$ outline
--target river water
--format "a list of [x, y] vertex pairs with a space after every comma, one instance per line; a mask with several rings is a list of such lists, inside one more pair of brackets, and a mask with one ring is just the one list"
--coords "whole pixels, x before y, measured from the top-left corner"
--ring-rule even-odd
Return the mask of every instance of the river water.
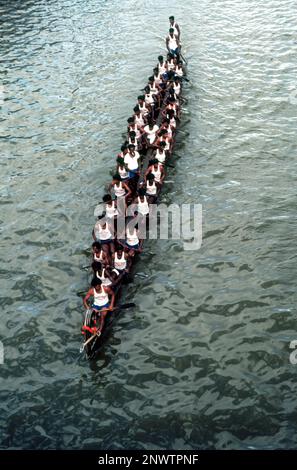
[[[1, 130], [1, 254], [1, 340], [4, 346], [4, 364], [0, 366], [0, 448], [120, 449], [204, 449], [295, 448], [297, 441], [296, 422], [297, 365], [290, 364], [290, 341], [297, 339], [296, 322], [296, 142], [297, 108], [296, 63], [297, 44], [295, 0], [264, 0], [170, 1], [34, 0], [0, 1], [1, 31]], [[149, 241], [136, 270], [144, 274], [125, 290], [125, 298], [138, 306], [119, 315], [98, 361], [89, 364], [79, 355], [82, 304], [76, 292], [87, 288], [87, 276], [80, 267], [88, 262], [86, 251], [90, 247], [93, 210], [108, 182], [131, 109], [163, 46], [158, 36], [166, 35], [169, 14], [175, 14], [182, 29], [183, 51], [188, 60], [190, 83], [187, 87], [182, 126], [168, 179], [174, 182], [165, 186], [163, 203], [197, 203], [203, 206], [203, 244], [199, 251], [184, 251], [181, 240]]]

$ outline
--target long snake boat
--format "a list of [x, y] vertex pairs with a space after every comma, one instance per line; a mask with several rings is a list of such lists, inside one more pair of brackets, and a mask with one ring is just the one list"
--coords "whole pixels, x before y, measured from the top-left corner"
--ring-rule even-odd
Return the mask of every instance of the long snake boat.
[[[133, 303], [121, 305], [122, 287], [133, 280], [131, 271], [137, 261], [138, 256], [144, 250], [143, 239], [138, 239], [138, 244], [131, 246], [129, 235], [134, 238], [127, 227], [133, 218], [142, 214], [146, 225], [150, 213], [146, 208], [158, 203], [163, 184], [165, 180], [165, 168], [174, 166], [169, 163], [172, 156], [176, 140], [176, 135], [180, 121], [183, 99], [183, 81], [188, 81], [185, 75], [185, 64], [179, 50], [177, 54], [168, 53], [166, 58], [159, 56], [157, 65], [143, 90], [145, 94], [138, 96], [138, 103], [134, 109], [134, 115], [128, 119], [128, 128], [127, 139], [117, 158], [117, 173], [109, 187], [108, 194], [104, 195], [105, 210], [99, 216], [99, 231], [104, 232], [107, 228], [110, 220], [113, 219], [113, 236], [112, 240], [113, 252], [109, 253], [110, 245], [106, 248], [107, 243], [103, 240], [93, 231], [94, 240], [92, 262], [92, 286], [84, 300], [86, 309], [82, 329], [84, 341], [80, 351], [85, 353], [88, 359], [95, 358], [110, 330], [117, 313], [125, 308], [134, 307]], [[86, 299], [100, 297], [100, 291], [104, 297], [105, 291], [113, 297], [112, 309], [109, 305], [98, 310], [96, 305], [89, 306]], [[124, 233], [117, 230], [120, 216], [124, 217]], [[140, 164], [134, 169], [135, 147], [139, 155]], [[97, 278], [101, 286], [97, 292], [95, 288]], [[124, 270], [119, 269], [122, 262]], [[112, 192], [116, 193], [113, 199]]]

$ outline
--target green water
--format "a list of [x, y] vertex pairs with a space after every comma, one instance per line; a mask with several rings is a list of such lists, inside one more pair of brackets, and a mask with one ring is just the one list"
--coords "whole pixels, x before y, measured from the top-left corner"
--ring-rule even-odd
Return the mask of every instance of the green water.
[[[11, 2], [0, 1], [1, 54], [0, 71], [2, 96], [0, 138], [1, 150], [0, 227], [1, 323], [0, 338], [4, 345], [5, 361], [0, 367], [0, 448], [169, 449], [292, 448], [296, 447], [296, 366], [289, 364], [290, 342], [296, 338], [296, 130], [297, 118], [296, 51], [296, 2], [269, 0], [160, 2], [40, 0]], [[158, 36], [166, 35], [169, 15], [174, 13], [182, 29], [182, 40], [191, 80], [174, 158], [175, 168], [170, 170], [162, 201], [170, 203], [200, 203], [203, 207], [203, 243], [200, 251], [184, 252], [181, 240], [149, 241], [137, 269], [149, 277], [139, 278], [125, 290], [125, 298], [139, 306], [120, 315], [97, 362], [89, 364], [79, 355], [82, 303], [76, 292], [87, 287], [87, 275], [79, 268], [88, 262], [85, 251], [90, 246], [94, 207], [104, 192], [135, 100], [164, 47]]]

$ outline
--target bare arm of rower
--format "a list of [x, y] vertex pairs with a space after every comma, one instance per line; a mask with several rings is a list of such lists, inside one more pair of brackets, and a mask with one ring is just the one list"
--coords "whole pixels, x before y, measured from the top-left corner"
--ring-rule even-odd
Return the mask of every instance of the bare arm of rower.
[[169, 141], [170, 147], [169, 151], [172, 152], [174, 141], [174, 139], [173, 138], [169, 138], [168, 143]]
[[122, 183], [122, 184], [124, 188], [127, 192], [125, 196], [127, 199], [132, 193], [132, 192], [128, 185], [126, 183]]
[[168, 51], [169, 52], [170, 52], [169, 45], [169, 39], [170, 38], [166, 37], [166, 47]]
[[[150, 104], [146, 103], [145, 106], [148, 112], [148, 114], [151, 112], [151, 108], [152, 109]], [[146, 119], [147, 119], [147, 115], [146, 117], [143, 118]]]
[[102, 250], [103, 262], [103, 264], [107, 264], [106, 265], [110, 264], [110, 259], [107, 253]]
[[136, 209], [137, 211], [138, 201], [138, 196], [136, 196], [132, 201], [132, 203], [128, 206], [131, 212], [130, 215], [132, 214], [132, 210], [134, 215], [135, 215], [135, 213]]
[[134, 250], [136, 252], [140, 252], [138, 253], [142, 252], [143, 246], [143, 244], [144, 240], [139, 238], [139, 248]]
[[[113, 279], [111, 273], [110, 266], [108, 266], [105, 271], [105, 275], [112, 283], [113, 281]], [[114, 256], [114, 254], [111, 255]]]
[[115, 294], [113, 290], [108, 287], [105, 288], [105, 289], [107, 293], [110, 297], [111, 301], [110, 302], [110, 309], [113, 309], [114, 308], [115, 298]]
[[150, 172], [151, 174], [152, 167], [151, 169], [151, 165], [150, 168], [149, 166], [145, 173], [144, 177], [145, 181], [147, 180], [147, 176]]
[[138, 129], [140, 133], [140, 138], [139, 136], [140, 140], [143, 135], [144, 131], [144, 126], [138, 126]]
[[89, 307], [88, 302], [89, 298], [93, 295], [93, 289], [89, 289], [89, 290], [83, 300], [83, 303], [86, 309], [90, 308]]
[[164, 118], [166, 119], [167, 117], [167, 107], [164, 109], [163, 109], [161, 113]]
[[178, 102], [176, 109], [176, 116], [179, 120], [180, 118], [180, 105]]
[[105, 292], [109, 295], [111, 300], [110, 305], [110, 307], [106, 309], [102, 309], [100, 312], [100, 319], [99, 328], [98, 328], [100, 332], [102, 331], [104, 324], [105, 318], [108, 312], [114, 308], [115, 299], [115, 295], [112, 289], [105, 287]]

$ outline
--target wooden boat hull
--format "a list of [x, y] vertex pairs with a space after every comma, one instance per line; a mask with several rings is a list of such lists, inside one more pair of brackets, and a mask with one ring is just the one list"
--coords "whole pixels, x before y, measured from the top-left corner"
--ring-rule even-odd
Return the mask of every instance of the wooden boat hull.
[[[121, 310], [116, 310], [107, 314], [104, 325], [101, 335], [97, 337], [85, 346], [85, 351], [87, 359], [95, 359], [102, 347], [111, 330], [112, 325], [115, 319], [119, 314]], [[148, 149], [145, 153], [142, 166], [142, 174], [140, 176], [139, 182], [143, 176], [146, 168], [151, 157], [153, 153], [153, 149]], [[116, 293], [116, 301], [115, 306], [117, 305], [121, 295], [122, 286], [127, 283], [131, 270], [130, 270], [125, 280], [124, 280], [117, 286]], [[172, 149], [167, 158], [166, 161], [167, 163], [172, 155], [174, 149], [175, 139], [177, 128], [173, 135], [174, 142]], [[85, 342], [92, 336], [91, 332], [85, 330]], [[135, 255], [131, 265], [131, 269], [137, 261], [139, 255]], [[85, 320], [88, 326], [92, 324], [91, 315], [90, 318]], [[160, 112], [159, 115], [159, 123], [161, 120], [162, 112]], [[157, 200], [159, 198], [162, 187], [158, 193]], [[180, 95], [182, 98], [182, 90]], [[85, 315], [89, 315], [87, 311]], [[163, 107], [161, 107], [161, 111], [162, 111]]]

